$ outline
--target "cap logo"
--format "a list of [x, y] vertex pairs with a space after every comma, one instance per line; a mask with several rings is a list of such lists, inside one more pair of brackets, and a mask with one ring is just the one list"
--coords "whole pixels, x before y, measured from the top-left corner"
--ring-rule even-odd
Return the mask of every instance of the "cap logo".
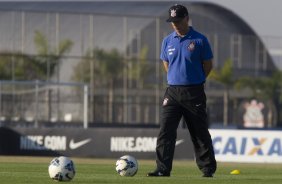
[[171, 17], [176, 17], [176, 10], [171, 10]]

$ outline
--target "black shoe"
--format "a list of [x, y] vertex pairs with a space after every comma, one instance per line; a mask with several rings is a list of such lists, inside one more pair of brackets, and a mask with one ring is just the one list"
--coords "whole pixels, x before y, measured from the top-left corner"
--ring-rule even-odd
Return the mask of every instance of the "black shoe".
[[210, 167], [212, 168], [206, 168], [202, 170], [203, 174], [202, 178], [203, 177], [213, 177], [214, 174], [216, 170], [216, 168], [214, 168]]
[[161, 171], [159, 170], [154, 170], [156, 171], [147, 173], [147, 176], [150, 177], [169, 177], [170, 175], [170, 173]]
[[213, 173], [204, 173], [202, 177], [213, 177]]

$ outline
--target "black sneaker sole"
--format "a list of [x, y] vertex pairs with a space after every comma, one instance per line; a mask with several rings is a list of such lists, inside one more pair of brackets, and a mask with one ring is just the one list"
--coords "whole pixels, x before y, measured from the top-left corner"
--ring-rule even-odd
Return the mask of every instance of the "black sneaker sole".
[[166, 174], [158, 172], [153, 172], [151, 173], [147, 173], [147, 175], [145, 176], [150, 177], [170, 177], [170, 174]]
[[170, 175], [153, 175], [147, 174], [147, 177], [170, 177]]
[[205, 174], [201, 177], [213, 177], [213, 174]]

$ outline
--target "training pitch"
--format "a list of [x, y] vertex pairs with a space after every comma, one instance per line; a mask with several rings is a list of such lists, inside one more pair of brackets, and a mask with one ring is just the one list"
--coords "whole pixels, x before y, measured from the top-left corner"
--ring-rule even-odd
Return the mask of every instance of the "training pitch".
[[[116, 160], [112, 159], [96, 159], [70, 158], [74, 161], [76, 168], [76, 174], [73, 180], [68, 183], [73, 184], [151, 184], [238, 184], [282, 184], [282, 164], [249, 164], [227, 163], [218, 163], [218, 170], [213, 178], [202, 178], [200, 172], [197, 168], [194, 161], [183, 160], [174, 162], [173, 171], [171, 177], [155, 178], [147, 177], [145, 176], [148, 171], [154, 170], [155, 166], [155, 162], [152, 160], [138, 160], [139, 164], [139, 169], [137, 174], [133, 177], [122, 177], [117, 174], [115, 170], [115, 164]], [[48, 171], [48, 166], [53, 157], [30, 157], [0, 156], [0, 184], [44, 184], [59, 183], [49, 178]], [[236, 175], [231, 175], [230, 172], [236, 169], [240, 170], [240, 174]]]

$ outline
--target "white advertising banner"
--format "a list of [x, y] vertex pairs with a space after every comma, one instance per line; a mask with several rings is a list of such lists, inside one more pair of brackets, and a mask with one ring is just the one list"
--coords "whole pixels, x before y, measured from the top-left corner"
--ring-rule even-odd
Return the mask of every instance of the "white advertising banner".
[[238, 162], [261, 163], [282, 163], [282, 131], [276, 131], [254, 130], [223, 130], [211, 129], [210, 132], [213, 142], [214, 149], [217, 161], [228, 162]]

